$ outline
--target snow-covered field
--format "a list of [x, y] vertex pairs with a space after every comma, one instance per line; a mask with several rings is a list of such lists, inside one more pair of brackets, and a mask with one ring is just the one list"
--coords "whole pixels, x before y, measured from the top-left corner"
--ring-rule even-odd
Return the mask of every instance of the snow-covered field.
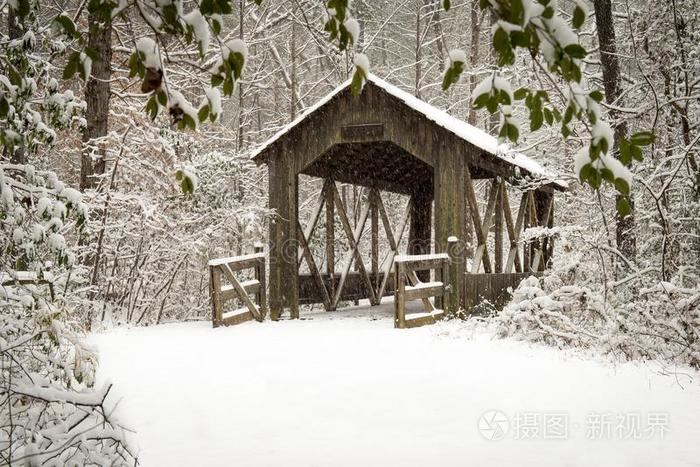
[[685, 372], [662, 376], [659, 364], [612, 364], [571, 353], [509, 340], [494, 339], [492, 332], [469, 323], [455, 321], [412, 330], [393, 330], [387, 306], [366, 310], [313, 315], [308, 320], [254, 323], [213, 330], [208, 322], [163, 325], [149, 328], [121, 329], [93, 336], [101, 357], [100, 379], [115, 383], [113, 401], [122, 398], [116, 413], [139, 433], [135, 439], [143, 466], [492, 466], [700, 466], [700, 383], [697, 373]]

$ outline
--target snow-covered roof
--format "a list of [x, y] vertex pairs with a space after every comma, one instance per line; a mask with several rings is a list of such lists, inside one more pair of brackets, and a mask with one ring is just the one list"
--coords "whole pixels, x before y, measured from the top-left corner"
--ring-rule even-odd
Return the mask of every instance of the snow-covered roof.
[[[421, 113], [428, 119], [482, 150], [526, 171], [535, 176], [539, 176], [549, 179], [555, 184], [564, 189], [568, 188], [567, 183], [543, 168], [538, 162], [523, 154], [516, 151], [508, 145], [499, 143], [497, 138], [480, 129], [465, 122], [417, 98], [405, 91], [370, 73], [367, 78], [368, 82], [380, 88], [389, 94], [403, 102], [412, 109]], [[251, 157], [255, 159], [308, 116], [326, 104], [343, 91], [350, 87], [351, 80], [347, 80], [312, 106], [308, 108], [293, 121], [282, 128], [273, 136], [254, 151]]]

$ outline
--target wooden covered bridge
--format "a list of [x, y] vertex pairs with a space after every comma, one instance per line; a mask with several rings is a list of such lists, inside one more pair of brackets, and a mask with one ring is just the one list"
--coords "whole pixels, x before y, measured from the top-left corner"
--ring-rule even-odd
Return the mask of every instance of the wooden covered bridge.
[[[523, 276], [544, 269], [552, 255], [553, 241], [545, 236], [520, 239], [525, 228], [553, 225], [555, 190], [565, 190], [567, 185], [547, 174], [536, 162], [501, 145], [492, 136], [416, 98], [371, 74], [360, 96], [353, 97], [347, 81], [262, 145], [252, 157], [259, 164], [267, 164], [269, 171], [269, 205], [276, 213], [269, 227], [269, 304], [271, 319], [278, 319], [288, 309], [291, 318], [299, 318], [300, 304], [321, 303], [329, 312], [348, 300], [368, 299], [374, 305], [396, 288], [397, 327], [429, 322], [443, 309], [471, 308], [481, 299], [500, 300], [507, 287], [516, 285]], [[299, 176], [316, 177], [323, 180], [319, 198], [308, 219], [299, 219]], [[387, 191], [408, 197], [405, 216], [393, 226], [383, 199]], [[340, 182], [362, 187], [362, 207], [354, 207], [353, 223], [337, 187]], [[422, 299], [426, 312], [412, 322], [400, 315], [405, 300]], [[316, 258], [309, 243], [321, 224], [324, 258]], [[254, 292], [265, 301], [264, 270], [261, 287], [238, 288], [241, 293]], [[338, 228], [348, 249], [342, 258], [336, 258]], [[380, 225], [386, 249], [381, 262], [379, 249]], [[404, 231], [408, 230], [405, 253], [399, 250]], [[361, 251], [360, 240], [369, 241], [369, 256]], [[215, 269], [211, 276], [220, 285], [221, 276]], [[306, 264], [306, 272], [300, 272], [302, 263]]]

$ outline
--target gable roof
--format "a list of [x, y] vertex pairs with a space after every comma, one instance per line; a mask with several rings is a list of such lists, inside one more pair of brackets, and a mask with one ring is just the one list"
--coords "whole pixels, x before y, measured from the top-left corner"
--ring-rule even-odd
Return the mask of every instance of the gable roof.
[[[506, 144], [499, 143], [498, 139], [484, 131], [461, 120], [417, 98], [405, 91], [370, 73], [367, 78], [367, 84], [377, 86], [409, 107], [425, 116], [429, 120], [464, 140], [488, 153], [497, 157], [512, 165], [524, 170], [534, 176], [541, 177], [549, 180], [560, 189], [568, 190], [568, 184], [557, 176], [544, 169], [539, 163], [527, 156], [516, 151]], [[336, 96], [350, 87], [351, 80], [347, 80], [313, 105], [309, 107], [293, 121], [282, 128], [273, 136], [254, 150], [251, 156], [258, 164], [264, 162], [264, 153], [293, 128], [311, 114], [328, 103]]]

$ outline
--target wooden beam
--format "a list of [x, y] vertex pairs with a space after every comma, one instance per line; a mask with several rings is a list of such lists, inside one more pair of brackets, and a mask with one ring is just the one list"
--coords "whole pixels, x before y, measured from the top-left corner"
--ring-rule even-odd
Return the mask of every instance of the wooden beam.
[[332, 303], [336, 308], [342, 293], [342, 289], [349, 270], [353, 263], [353, 258], [360, 274], [365, 280], [369, 295], [370, 303], [376, 304], [376, 296], [372, 287], [371, 281], [368, 275], [358, 248], [358, 244], [366, 223], [369, 211], [369, 205], [366, 204], [361, 213], [358, 223], [354, 232], [351, 226], [344, 206], [341, 200], [337, 189], [333, 186], [335, 201], [339, 216], [349, 242], [350, 251], [348, 252], [338, 285], [335, 296]]
[[[415, 271], [413, 270], [406, 270], [406, 274], [410, 284], [414, 287], [421, 283]], [[420, 297], [423, 303], [425, 311], [434, 311], [434, 306], [427, 297], [434, 295], [435, 294], [430, 294], [425, 297]], [[406, 299], [407, 301], [412, 299], [410, 295], [407, 291]]]
[[396, 235], [395, 237], [382, 200], [380, 196], [378, 199], [378, 206], [380, 214], [390, 246], [390, 251], [385, 261], [383, 271], [383, 278], [377, 295], [381, 301], [387, 286], [390, 273], [396, 255], [398, 255], [398, 247], [400, 243], [410, 215], [411, 209], [411, 201], [407, 202], [406, 210]]
[[378, 261], [379, 251], [379, 226], [378, 203], [377, 199], [379, 190], [373, 189], [370, 191], [369, 198], [371, 214], [371, 265], [372, 279], [374, 280], [373, 287], [374, 290], [378, 290], [379, 280], [379, 265]]
[[275, 215], [270, 218], [269, 229], [269, 261], [270, 265], [269, 284], [270, 315], [273, 320], [278, 320], [285, 307], [290, 308], [290, 315], [293, 319], [298, 317], [298, 287], [297, 280], [298, 274], [297, 239], [298, 199], [297, 193], [298, 185], [298, 179], [293, 167], [289, 160], [289, 154], [285, 152], [269, 159], [269, 207], [275, 211]]
[[[312, 212], [310, 220], [306, 227], [307, 228], [302, 228], [301, 232], [304, 236], [307, 242], [309, 241], [317, 225], [322, 210], [324, 206], [326, 197], [325, 194], [328, 189], [328, 180], [325, 180], [317, 202]], [[298, 255], [298, 264], [300, 267], [303, 254], [301, 246], [300, 245]]]
[[298, 233], [300, 238], [300, 242], [304, 258], [309, 268], [309, 271], [315, 282], [318, 289], [322, 296], [324, 306], [327, 312], [331, 307], [331, 302], [326, 288], [318, 269], [314, 258], [310, 250], [304, 233], [300, 224], [298, 224]]
[[495, 238], [494, 245], [494, 265], [496, 273], [503, 273], [503, 193], [503, 182], [500, 182], [495, 185], [496, 192], [496, 202], [494, 214], [494, 234]]
[[405, 288], [406, 286], [405, 263], [395, 263], [395, 289], [394, 312], [394, 324], [396, 328], [404, 328], [406, 324], [405, 309]]
[[[329, 276], [329, 284], [328, 293], [330, 297], [334, 296], [335, 290], [335, 225], [334, 202], [333, 191], [332, 186], [335, 186], [335, 182], [330, 179], [326, 179], [326, 181], [328, 188], [325, 192], [326, 220], [326, 271]], [[331, 303], [330, 310], [335, 310]]]
[[256, 305], [253, 303], [245, 289], [240, 285], [233, 272], [230, 268], [228, 264], [223, 264], [218, 266], [234, 288], [237, 292], [241, 300], [246, 306], [250, 312], [258, 321], [262, 321], [262, 317]]
[[522, 266], [520, 261], [519, 246], [519, 240], [522, 229], [528, 197], [526, 193], [522, 194], [517, 216], [516, 224], [513, 224], [512, 217], [507, 192], [504, 192], [503, 204], [504, 212], [510, 243], [510, 247], [505, 269], [505, 273], [510, 273], [514, 265], [515, 267], [515, 272], [522, 272]]
[[487, 245], [488, 233], [493, 221], [493, 217], [498, 191], [498, 182], [495, 178], [491, 184], [489, 192], [486, 210], [484, 214], [483, 221], [479, 229], [481, 232], [481, 238], [475, 254], [472, 270], [473, 274], [479, 272], [480, 262], [483, 257], [484, 266], [484, 270], [487, 274], [492, 272], [489, 260]]
[[490, 270], [490, 261], [486, 249], [487, 237], [484, 235], [482, 223], [472, 179], [468, 167], [465, 172], [465, 184], [466, 196], [469, 206], [469, 210], [476, 235], [477, 241], [477, 246], [474, 252], [472, 270], [478, 271], [482, 257], [484, 264], [484, 268]]
[[212, 299], [212, 321], [213, 327], [219, 327], [222, 323], [222, 317], [223, 309], [221, 293], [221, 274], [219, 268], [214, 266], [209, 266], [210, 288], [210, 292]]

